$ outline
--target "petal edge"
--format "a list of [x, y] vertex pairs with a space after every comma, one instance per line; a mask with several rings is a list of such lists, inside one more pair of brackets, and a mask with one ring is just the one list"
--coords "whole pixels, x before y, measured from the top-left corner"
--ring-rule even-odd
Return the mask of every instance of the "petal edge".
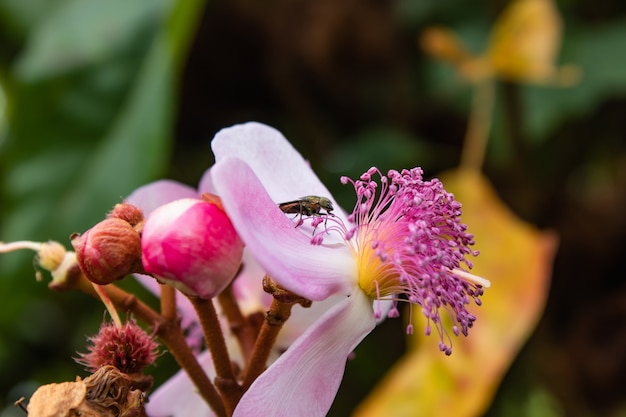
[[324, 417], [329, 410], [340, 384], [345, 368], [347, 357], [367, 334], [376, 326], [370, 300], [362, 291], [357, 290], [354, 294], [334, 306], [311, 327], [272, 365], [256, 380], [242, 398], [235, 411], [233, 417], [246, 417], [259, 414], [260, 410], [267, 417]]

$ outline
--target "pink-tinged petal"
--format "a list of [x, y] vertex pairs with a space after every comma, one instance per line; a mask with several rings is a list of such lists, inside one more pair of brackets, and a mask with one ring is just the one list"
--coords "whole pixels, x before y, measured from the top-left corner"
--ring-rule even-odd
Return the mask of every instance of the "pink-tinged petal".
[[204, 172], [204, 173], [199, 182], [198, 187], [198, 192], [199, 194], [206, 193], [216, 194], [216, 192], [212, 181], [211, 172], [211, 167]]
[[346, 295], [333, 295], [322, 301], [315, 302], [308, 308], [304, 308], [298, 305], [293, 306], [290, 318], [283, 327], [278, 335], [276, 345], [284, 350], [290, 346], [303, 334], [305, 330], [316, 322], [319, 318], [336, 304], [346, 299]]
[[[181, 370], [150, 395], [149, 400], [146, 405], [147, 414], [151, 417], [213, 417], [215, 415], [198, 393], [197, 390], [185, 371]], [[215, 373], [209, 352], [204, 352], [197, 357], [200, 363], [212, 381], [215, 377]]]
[[260, 415], [267, 417], [324, 417], [331, 406], [343, 376], [347, 357], [364, 337], [376, 326], [370, 300], [362, 291], [357, 290], [352, 296], [343, 300], [332, 308], [311, 327], [272, 365], [256, 380], [242, 398], [234, 413], [234, 417], [246, 417]]
[[[375, 300], [373, 303], [373, 308], [375, 312], [376, 321], [377, 325], [383, 322], [389, 315], [393, 308], [396, 312], [397, 310], [395, 302], [391, 300], [383, 299], [385, 300]], [[391, 313], [393, 317], [398, 317], [393, 313]]]
[[148, 275], [140, 274], [134, 274], [134, 276], [137, 280], [139, 282], [153, 294], [158, 297], [160, 297], [161, 289], [162, 284], [158, 283], [154, 277]]
[[254, 258], [247, 247], [244, 247], [241, 269], [233, 283], [233, 290], [241, 311], [245, 316], [259, 312], [266, 312], [272, 303], [273, 297], [262, 289], [262, 283], [265, 272]]
[[227, 213], [241, 238], [265, 271], [284, 288], [314, 301], [322, 300], [335, 293], [350, 294], [356, 285], [357, 270], [356, 261], [351, 251], [346, 244], [316, 246], [311, 244], [311, 235], [295, 227], [295, 223], [281, 211], [267, 193], [253, 171], [243, 161], [232, 158], [226, 158], [215, 165], [212, 170], [213, 180]]
[[[244, 248], [242, 268], [237, 277], [233, 282], [233, 286], [236, 298], [240, 308], [245, 316], [260, 312], [264, 313], [269, 309], [273, 299], [271, 295], [262, 290], [262, 280], [265, 272], [251, 254], [248, 248]], [[313, 303], [311, 307], [305, 308], [298, 305], [294, 306], [289, 319], [278, 335], [274, 351], [282, 353], [309, 327], [335, 304], [345, 299], [345, 295], [334, 295], [322, 301]], [[270, 363], [278, 357], [270, 357]]]
[[199, 193], [193, 188], [175, 181], [169, 180], [159, 180], [140, 187], [133, 191], [125, 200], [125, 201], [142, 209], [145, 217], [146, 217], [155, 209], [160, 206], [175, 200], [186, 198], [199, 198]]
[[217, 163], [226, 158], [231, 157], [241, 159], [251, 167], [273, 200], [278, 203], [295, 200], [307, 195], [316, 195], [330, 198], [335, 208], [335, 213], [345, 219], [345, 215], [328, 190], [314, 173], [309, 164], [278, 130], [266, 125], [255, 122], [250, 122], [245, 124], [237, 125], [222, 130], [218, 132], [212, 142], [212, 147]]

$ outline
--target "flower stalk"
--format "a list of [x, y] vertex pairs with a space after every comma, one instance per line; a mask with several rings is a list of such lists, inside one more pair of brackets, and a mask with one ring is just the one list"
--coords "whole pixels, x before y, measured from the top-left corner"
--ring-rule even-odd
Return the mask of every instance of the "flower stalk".
[[92, 282], [92, 285], [96, 294], [97, 294], [100, 299], [109, 313], [114, 323], [117, 328], [122, 328], [122, 322], [116, 309], [114, 305], [106, 292], [101, 285]]
[[469, 119], [460, 161], [460, 168], [478, 172], [481, 170], [485, 155], [490, 130], [493, 107], [495, 99], [495, 86], [493, 80], [489, 79], [476, 84], [474, 88], [474, 95]]
[[103, 287], [114, 304], [122, 310], [128, 311], [155, 329], [157, 334], [162, 340], [179, 365], [186, 371], [198, 390], [199, 393], [219, 417], [227, 416], [222, 399], [188, 345], [177, 318], [171, 319], [166, 319], [136, 297], [113, 285]]
[[223, 291], [217, 297], [221, 309], [227, 320], [231, 331], [237, 340], [241, 351], [244, 363], [248, 362], [250, 358], [258, 332], [253, 325], [248, 317], [244, 317], [235, 296], [232, 283]]
[[164, 319], [169, 320], [174, 320], [177, 318], [176, 301], [176, 289], [169, 285], [163, 285], [159, 288], [161, 288], [160, 301], [161, 315]]
[[228, 414], [231, 415], [241, 395], [239, 386], [235, 378], [230, 357], [227, 348], [219, 320], [215, 308], [211, 299], [205, 299], [198, 297], [188, 296], [197, 314], [204, 333], [207, 345], [211, 353], [217, 376], [216, 384], [224, 400]]
[[266, 275], [263, 280], [263, 287], [265, 292], [269, 293], [274, 297], [270, 309], [267, 313], [254, 347], [251, 358], [245, 373], [242, 385], [244, 392], [248, 389], [257, 377], [265, 370], [267, 362], [278, 335], [283, 326], [290, 316], [293, 305], [299, 304], [306, 308], [310, 307], [311, 301], [283, 289], [274, 282], [270, 277]]

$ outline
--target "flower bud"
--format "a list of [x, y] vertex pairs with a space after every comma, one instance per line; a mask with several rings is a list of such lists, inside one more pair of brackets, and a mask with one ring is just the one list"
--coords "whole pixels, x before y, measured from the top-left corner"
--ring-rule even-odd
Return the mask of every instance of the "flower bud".
[[218, 294], [229, 284], [236, 274], [240, 266], [243, 252], [243, 244], [226, 214], [219, 205], [196, 199], [181, 199], [162, 206], [152, 212], [144, 224], [142, 235], [142, 258], [145, 271], [153, 275], [159, 280], [174, 286], [188, 295], [209, 298]]
[[82, 235], [72, 235], [72, 244], [76, 252], [77, 259], [81, 270], [88, 279], [96, 284], [105, 285], [121, 279], [130, 274], [143, 272], [141, 261], [141, 239], [139, 234], [127, 221], [117, 218], [107, 218], [94, 226]]
[[157, 342], [132, 320], [118, 327], [113, 323], [103, 323], [97, 335], [89, 338], [90, 344], [88, 353], [79, 353], [80, 357], [75, 360], [85, 366], [87, 370], [94, 372], [103, 366], [110, 365], [127, 374], [141, 373], [144, 368], [154, 363], [159, 354]]
[[144, 219], [143, 213], [141, 209], [133, 205], [126, 203], [122, 203], [120, 204], [116, 204], [109, 214], [108, 213], [107, 218], [118, 218], [127, 221], [130, 225], [134, 227], [141, 223]]

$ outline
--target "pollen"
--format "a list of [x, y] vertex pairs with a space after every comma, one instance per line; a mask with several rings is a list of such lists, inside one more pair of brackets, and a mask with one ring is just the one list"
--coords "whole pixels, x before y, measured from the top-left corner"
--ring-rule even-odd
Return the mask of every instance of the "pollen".
[[381, 221], [376, 221], [362, 228], [356, 236], [359, 250], [356, 253], [358, 266], [359, 280], [359, 286], [371, 299], [380, 299], [392, 297], [396, 292], [400, 290], [400, 278], [398, 269], [390, 259], [396, 255], [394, 250], [390, 248], [388, 242], [394, 242], [394, 236], [387, 236], [390, 228]]

